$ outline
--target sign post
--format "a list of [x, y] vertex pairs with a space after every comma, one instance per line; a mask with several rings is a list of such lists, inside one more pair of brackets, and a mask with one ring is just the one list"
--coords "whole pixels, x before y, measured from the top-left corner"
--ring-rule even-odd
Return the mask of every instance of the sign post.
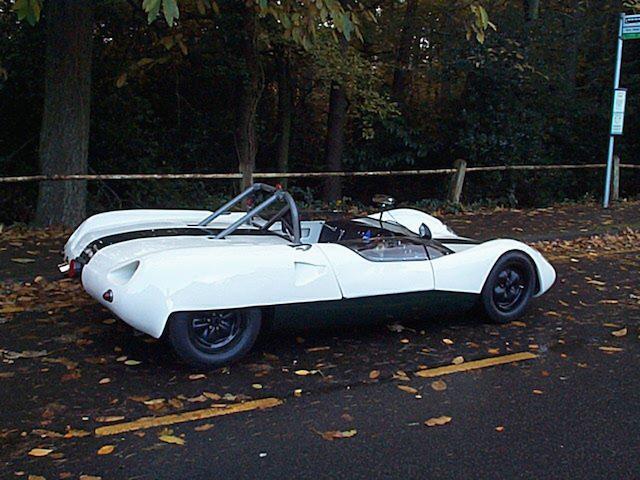
[[614, 95], [612, 111], [612, 118], [609, 139], [609, 144], [603, 205], [604, 208], [608, 208], [610, 202], [611, 188], [611, 182], [615, 144], [615, 136], [622, 135], [623, 131], [626, 99], [627, 90], [620, 88], [620, 83], [622, 59], [623, 47], [624, 40], [629, 40], [640, 39], [640, 15], [625, 15], [623, 12], [620, 16], [618, 34], [616, 61], [614, 80]]

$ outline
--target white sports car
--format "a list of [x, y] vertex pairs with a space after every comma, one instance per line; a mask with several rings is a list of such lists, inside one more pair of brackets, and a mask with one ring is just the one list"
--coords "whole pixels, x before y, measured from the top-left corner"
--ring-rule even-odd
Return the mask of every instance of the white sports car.
[[[167, 335], [179, 357], [196, 366], [218, 366], [237, 360], [250, 350], [264, 321], [279, 316], [309, 319], [312, 313], [349, 312], [352, 316], [420, 307], [437, 314], [444, 301], [464, 307], [476, 306], [493, 322], [508, 322], [522, 315], [531, 298], [545, 293], [555, 281], [555, 271], [539, 252], [516, 240], [498, 239], [481, 243], [459, 236], [433, 216], [414, 209], [392, 209], [393, 198], [377, 195], [374, 200], [381, 205], [381, 212], [367, 217], [330, 221], [300, 221], [296, 205], [289, 192], [263, 184], [256, 184], [214, 212], [195, 210], [130, 210], [101, 213], [82, 222], [64, 247], [65, 261], [59, 268], [70, 276], [80, 276], [85, 290], [129, 325], [156, 338]], [[231, 211], [232, 207], [245, 203], [248, 211]], [[277, 203], [282, 206], [271, 215], [266, 215]]]

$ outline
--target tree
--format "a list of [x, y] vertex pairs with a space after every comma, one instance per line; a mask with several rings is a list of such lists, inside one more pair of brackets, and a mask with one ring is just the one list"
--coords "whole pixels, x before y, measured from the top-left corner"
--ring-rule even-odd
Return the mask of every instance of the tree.
[[[311, 47], [320, 29], [330, 28], [334, 39], [338, 38], [337, 32], [342, 40], [347, 42], [353, 33], [360, 36], [359, 23], [356, 12], [362, 8], [356, 4], [352, 6], [340, 0], [324, 0], [316, 2], [282, 2], [258, 0], [246, 0], [242, 8], [242, 36], [241, 47], [246, 73], [246, 78], [243, 83], [239, 100], [235, 136], [239, 168], [243, 176], [241, 187], [246, 188], [252, 181], [257, 149], [257, 137], [255, 129], [257, 107], [263, 86], [262, 70], [257, 43], [258, 35], [258, 17], [268, 18], [276, 21], [285, 40], [291, 40], [307, 49]], [[143, 7], [148, 14], [149, 22], [154, 21], [162, 11], [168, 24], [172, 25], [179, 16], [177, 0], [143, 0]], [[343, 132], [337, 133], [345, 126], [343, 121], [330, 130], [336, 132], [338, 141], [327, 143], [338, 147], [327, 151], [331, 162], [336, 162], [336, 155], [341, 156], [343, 141], [340, 136]], [[207, 0], [197, 0], [200, 10], [210, 7], [219, 13], [219, 8], [216, 2]], [[289, 156], [286, 147], [287, 128], [283, 128], [280, 146], [284, 148], [278, 154]], [[344, 106], [344, 114], [334, 118], [346, 117], [346, 98], [344, 102], [338, 101], [335, 105]], [[287, 157], [279, 157], [279, 163]]]
[[[46, 3], [44, 10], [46, 26], [45, 96], [39, 147], [40, 170], [43, 175], [62, 174], [87, 174], [91, 87], [92, 30], [93, 26], [91, 0], [54, 0]], [[45, 181], [40, 183], [36, 214], [36, 224], [43, 226], [60, 224], [70, 226], [76, 225], [86, 217], [86, 182], [65, 181], [61, 182]], [[38, 0], [19, 0], [13, 6], [19, 17], [34, 25], [39, 19], [43, 4]]]
[[289, 156], [291, 136], [291, 129], [293, 102], [293, 97], [291, 75], [291, 69], [290, 48], [286, 45], [280, 45], [277, 49], [275, 59], [277, 72], [278, 98], [278, 120], [277, 118], [278, 130], [276, 160], [277, 167], [279, 172], [287, 172], [289, 165]]
[[248, 188], [253, 182], [253, 175], [257, 150], [256, 115], [258, 105], [264, 84], [262, 69], [257, 44], [257, 17], [253, 10], [242, 6], [241, 19], [241, 55], [244, 63], [245, 77], [240, 88], [240, 92], [236, 119], [235, 142], [239, 165], [239, 170], [242, 174], [241, 190]]
[[407, 78], [410, 67], [410, 59], [411, 55], [412, 39], [414, 35], [413, 29], [416, 19], [416, 15], [418, 0], [407, 0], [405, 10], [400, 37], [398, 42], [393, 75], [392, 92], [392, 96], [399, 104], [403, 105], [406, 94], [407, 86]]

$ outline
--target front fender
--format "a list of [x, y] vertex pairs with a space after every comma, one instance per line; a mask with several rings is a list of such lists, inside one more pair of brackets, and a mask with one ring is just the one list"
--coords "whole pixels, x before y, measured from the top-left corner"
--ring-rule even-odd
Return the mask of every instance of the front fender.
[[538, 276], [539, 288], [534, 296], [538, 296], [549, 290], [556, 278], [555, 270], [550, 264], [538, 251], [523, 243], [515, 240], [499, 239], [486, 242], [460, 252], [438, 258], [432, 261], [435, 280], [435, 289], [440, 290], [479, 294], [491, 270], [499, 258], [504, 254], [510, 251], [519, 251], [529, 255], [535, 267]]

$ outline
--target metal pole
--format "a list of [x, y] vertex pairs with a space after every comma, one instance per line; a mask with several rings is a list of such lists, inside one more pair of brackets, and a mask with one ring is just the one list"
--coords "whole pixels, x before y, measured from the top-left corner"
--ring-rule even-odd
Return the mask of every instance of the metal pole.
[[[615, 137], [610, 130], [610, 133], [608, 155], [606, 172], [605, 187], [603, 205], [604, 209], [609, 207], [611, 188], [611, 180], [613, 164], [613, 159], [615, 144]], [[617, 49], [615, 73], [614, 78], [614, 102], [615, 100], [615, 91], [620, 87], [621, 68], [622, 62], [623, 40], [622, 36], [625, 13], [620, 14]], [[612, 108], [612, 122], [613, 120], [613, 106]]]

